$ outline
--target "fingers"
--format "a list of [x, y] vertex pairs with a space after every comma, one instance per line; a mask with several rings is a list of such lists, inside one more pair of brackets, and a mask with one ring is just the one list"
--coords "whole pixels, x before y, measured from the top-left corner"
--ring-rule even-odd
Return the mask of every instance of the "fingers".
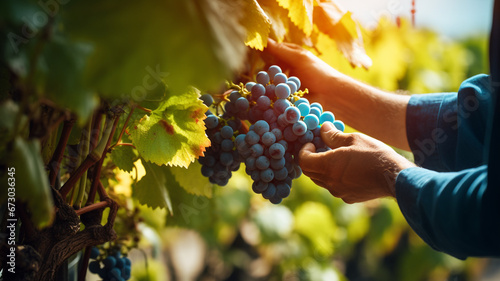
[[321, 127], [321, 132], [320, 130], [322, 140], [324, 141], [327, 146], [333, 149], [334, 149], [352, 144], [352, 138], [351, 134], [344, 133], [339, 130], [330, 122], [325, 122]]
[[324, 158], [320, 154], [315, 152], [316, 150], [315, 146], [311, 143], [306, 143], [301, 149], [299, 153], [299, 164], [302, 169], [305, 173], [308, 172], [315, 172], [321, 171], [321, 166], [322, 166], [324, 162]]

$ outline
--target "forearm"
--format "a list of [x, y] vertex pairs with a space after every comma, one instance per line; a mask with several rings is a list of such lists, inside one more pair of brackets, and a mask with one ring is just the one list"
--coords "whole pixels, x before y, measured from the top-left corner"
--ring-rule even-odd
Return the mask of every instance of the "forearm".
[[310, 98], [323, 104], [325, 108], [329, 109], [335, 114], [337, 118], [354, 128], [386, 143], [402, 149], [409, 150], [409, 147], [406, 135], [406, 108], [410, 97], [406, 96], [389, 93], [383, 91], [367, 85], [336, 71], [328, 74], [324, 87], [320, 93], [311, 93]]

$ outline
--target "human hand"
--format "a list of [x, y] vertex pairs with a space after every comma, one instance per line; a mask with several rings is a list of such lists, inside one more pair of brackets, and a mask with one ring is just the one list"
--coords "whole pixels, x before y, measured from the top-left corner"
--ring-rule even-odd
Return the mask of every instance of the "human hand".
[[297, 45], [289, 43], [278, 43], [269, 38], [267, 47], [264, 51], [265, 55], [264, 58], [269, 65], [273, 64], [277, 64], [284, 70], [290, 71], [290, 75], [298, 76], [302, 84], [301, 89], [308, 88], [309, 92], [308, 98], [323, 103], [323, 99], [327, 98], [328, 94], [337, 88], [336, 85], [330, 84], [335, 82], [335, 78], [343, 75], [310, 52]]
[[340, 198], [347, 203], [361, 202], [377, 198], [390, 196], [395, 197], [395, 181], [398, 174], [403, 169], [415, 166], [415, 165], [397, 153], [384, 143], [365, 135], [357, 133], [344, 133], [336, 129], [331, 123], [327, 122], [321, 126], [321, 136], [323, 140], [332, 150], [320, 153], [315, 153], [315, 146], [311, 143], [304, 145], [299, 154], [299, 162], [304, 174], [310, 177], [316, 184], [325, 188], [334, 196]]

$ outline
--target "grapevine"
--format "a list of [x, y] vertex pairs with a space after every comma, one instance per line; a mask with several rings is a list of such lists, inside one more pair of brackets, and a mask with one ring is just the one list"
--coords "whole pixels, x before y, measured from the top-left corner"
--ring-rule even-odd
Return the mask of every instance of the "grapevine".
[[311, 103], [303, 96], [309, 92], [306, 88], [302, 92], [300, 79], [294, 76], [288, 77], [284, 74], [279, 66], [273, 64], [267, 71], [261, 71], [257, 73], [255, 82], [237, 85], [229, 82], [229, 90], [214, 99], [209, 93], [204, 95], [200, 98], [206, 105], [215, 109], [215, 115], [210, 109], [206, 113], [206, 132], [212, 144], [207, 150], [205, 155], [199, 159], [202, 175], [209, 178], [210, 182], [222, 186], [226, 185], [234, 172], [240, 168], [241, 163], [245, 164], [245, 172], [253, 179], [252, 190], [256, 193], [260, 194], [274, 204], [278, 204], [290, 194], [293, 179], [298, 178], [302, 173], [298, 160], [299, 151], [304, 144], [313, 143], [318, 153], [330, 150], [320, 138], [320, 126], [326, 122], [332, 122], [339, 130], [343, 131], [345, 127], [342, 121], [336, 120], [334, 114], [329, 111], [324, 111], [320, 103]]

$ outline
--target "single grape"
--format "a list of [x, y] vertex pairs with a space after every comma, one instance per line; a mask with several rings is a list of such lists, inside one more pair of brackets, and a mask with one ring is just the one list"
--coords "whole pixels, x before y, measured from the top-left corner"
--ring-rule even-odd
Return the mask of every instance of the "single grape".
[[271, 103], [271, 101], [268, 96], [263, 95], [265, 96], [260, 96], [257, 100], [257, 106], [262, 110], [267, 110], [269, 107]]
[[90, 258], [95, 259], [99, 256], [100, 252], [98, 248], [96, 247], [92, 247], [91, 250], [90, 254]]
[[255, 106], [251, 108], [249, 112], [249, 118], [248, 118], [251, 123], [254, 123], [258, 121], [259, 120], [263, 119], [263, 114], [264, 112], [260, 109], [257, 107]]
[[94, 274], [98, 274], [101, 269], [99, 261], [91, 261], [89, 264], [89, 271]]
[[285, 153], [285, 148], [279, 143], [275, 143], [269, 147], [269, 153], [271, 157], [275, 159], [279, 159], [282, 158]]
[[288, 142], [285, 141], [287, 140], [280, 140], [278, 143], [282, 145], [285, 149], [286, 151], [288, 148]]
[[315, 102], [311, 104], [312, 109], [313, 108], [315, 107], [319, 109], [321, 113], [322, 111], [323, 113], [323, 108], [320, 103]]
[[269, 77], [273, 77], [274, 78], [276, 74], [281, 73], [282, 73], [282, 71], [280, 67], [276, 65], [273, 65], [269, 67], [267, 72], [269, 76]]
[[264, 133], [269, 131], [269, 125], [266, 121], [262, 120], [258, 120], [260, 121], [255, 122], [254, 127], [255, 125], [254, 130], [258, 135], [262, 136]]
[[297, 140], [298, 136], [293, 132], [293, 127], [291, 126], [287, 126], [289, 127], [286, 127], [283, 133], [284, 139], [289, 142], [293, 142]]
[[308, 114], [310, 115], [305, 116], [303, 122], [307, 125], [307, 129], [309, 130], [313, 130], [318, 127], [319, 123], [319, 119], [316, 115], [312, 114]]
[[320, 110], [316, 107], [311, 107], [309, 115], [310, 114], [316, 115], [319, 119], [321, 115], [322, 114]]
[[291, 90], [289, 86], [285, 83], [281, 83], [277, 85], [275, 89], [275, 94], [278, 99], [285, 99], [289, 97], [291, 93]]
[[204, 177], [209, 177], [213, 176], [215, 172], [214, 173], [214, 169], [205, 165], [203, 165], [201, 169], [201, 172]]
[[267, 132], [263, 134], [261, 138], [262, 143], [267, 147], [268, 147], [274, 143], [276, 142], [276, 137], [274, 133], [270, 132]]
[[259, 71], [256, 77], [257, 84], [258, 83], [259, 83], [263, 85], [267, 85], [269, 83], [270, 79], [270, 78], [267, 72], [263, 71]]
[[262, 155], [257, 158], [255, 162], [255, 166], [260, 170], [264, 170], [270, 167], [270, 163], [269, 159], [265, 156]]
[[308, 103], [302, 102], [304, 103], [300, 103], [297, 107], [300, 112], [300, 115], [304, 117], [308, 115], [310, 112], [310, 107]]
[[254, 82], [248, 82], [245, 84], [245, 88], [249, 91], [251, 91], [252, 87], [257, 84]]
[[279, 127], [284, 128], [289, 125], [288, 121], [286, 119], [286, 115], [283, 113], [278, 116], [277, 125], [278, 123]]
[[109, 256], [107, 257], [103, 260], [104, 268], [109, 270], [109, 269], [113, 268], [116, 264], [116, 258], [112, 256]]
[[227, 152], [232, 150], [234, 146], [234, 144], [232, 140], [230, 139], [224, 139], [221, 144], [221, 150]]
[[227, 126], [222, 127], [220, 133], [223, 139], [228, 139], [232, 138], [234, 132], [232, 128], [231, 127], [226, 125]]
[[265, 95], [271, 99], [272, 99], [276, 97], [275, 94], [275, 87], [277, 87], [273, 84], [270, 84], [266, 86], [266, 93]]
[[293, 124], [292, 130], [295, 135], [300, 136], [304, 135], [307, 129], [307, 124], [302, 121], [298, 121], [297, 123]]
[[240, 134], [238, 135], [237, 135], [235, 139], [235, 143], [237, 148], [243, 146], [245, 144], [245, 140], [246, 134]]
[[292, 76], [288, 78], [288, 81], [294, 82], [296, 84], [297, 90], [300, 89], [301, 85], [301, 82], [299, 78], [295, 76]]
[[[238, 111], [235, 104], [230, 102], [226, 102], [224, 106], [225, 111], [227, 115], [225, 116], [228, 117], [229, 117], [237, 113]], [[225, 117], [224, 119], [226, 119]]]
[[265, 87], [261, 84], [257, 84], [252, 87], [251, 92], [252, 99], [256, 101], [259, 97], [265, 95]]
[[121, 253], [118, 253], [116, 256], [115, 254], [116, 260], [117, 261], [115, 267], [116, 265], [116, 268], [122, 269], [125, 265], [123, 260], [122, 260], [120, 256], [121, 256]]
[[241, 96], [241, 94], [239, 93], [240, 92], [235, 90], [230, 93], [229, 98], [230, 102], [235, 103], [237, 99], [239, 99]]
[[287, 76], [285, 74], [281, 73], [277, 73], [274, 77], [273, 79], [273, 83], [276, 85], [280, 84], [281, 83], [286, 83], [287, 81]]
[[284, 167], [282, 168], [274, 171], [274, 178], [277, 180], [282, 181], [280, 180], [285, 180], [288, 175], [288, 170]]
[[236, 109], [240, 111], [246, 111], [249, 107], [249, 102], [245, 97], [241, 97], [236, 100], [235, 105]]
[[262, 145], [258, 143], [257, 143], [253, 145], [252, 146], [250, 149], [252, 151], [252, 155], [253, 157], [257, 157], [263, 154], [264, 153], [264, 149]]
[[226, 166], [226, 167], [231, 165], [233, 162], [234, 161], [232, 153], [226, 152], [222, 152], [220, 155], [220, 161], [222, 164], [222, 165]]
[[285, 110], [291, 105], [289, 101], [284, 99], [279, 99], [274, 102], [274, 109], [277, 114], [278, 115], [284, 113]]
[[286, 109], [285, 112], [284, 111], [286, 121], [290, 124], [293, 124], [300, 120], [300, 116], [301, 114], [298, 108], [296, 107], [291, 106]]
[[260, 138], [260, 137], [255, 131], [251, 130], [246, 135], [245, 140], [247, 144], [252, 145], [253, 145], [259, 142]]
[[265, 199], [269, 199], [273, 197], [276, 193], [276, 188], [274, 184], [273, 183], [269, 183], [267, 188], [262, 194], [262, 195]]
[[256, 168], [256, 158], [254, 157], [249, 157], [245, 160], [245, 164], [247, 168], [251, 170], [255, 170]]
[[281, 184], [276, 185], [276, 193], [279, 197], [284, 198], [288, 197], [290, 193], [290, 186], [288, 184], [284, 183], [279, 183]]
[[319, 123], [322, 124], [326, 122], [331, 122], [332, 124], [335, 120], [334, 114], [329, 111], [326, 111], [322, 113], [319, 119]]
[[274, 204], [279, 204], [281, 203], [283, 199], [281, 198], [276, 194], [268, 200], [270, 201], [270, 202]]
[[294, 105], [298, 107], [298, 105], [300, 105], [302, 103], [307, 103], [309, 106], [309, 101], [305, 98], [301, 98], [299, 99], [296, 101], [295, 101]]
[[279, 141], [283, 138], [283, 134], [282, 131], [278, 128], [274, 128], [271, 130], [271, 134], [272, 132], [275, 136], [275, 140], [277, 141]]
[[279, 170], [283, 168], [285, 165], [285, 158], [283, 157], [279, 159], [274, 159], [274, 158], [270, 160], [270, 167], [275, 170]]
[[118, 268], [115, 268], [111, 269], [108, 275], [112, 278], [116, 278], [118, 280], [122, 279], [121, 278], [121, 270]]
[[254, 181], [252, 185], [252, 189], [255, 193], [259, 194], [265, 191], [268, 187], [268, 183], [261, 181]]
[[312, 131], [308, 130], [305, 134], [299, 137], [299, 139], [298, 139], [301, 144], [305, 144], [313, 141], [314, 137], [314, 135]]
[[261, 171], [260, 174], [260, 178], [263, 182], [267, 182], [267, 183], [271, 182], [274, 178], [274, 173], [272, 169], [268, 168], [266, 169]]
[[209, 94], [205, 94], [200, 97], [200, 98], [207, 107], [211, 106], [213, 102], [214, 101], [212, 96]]
[[217, 116], [213, 115], [209, 115], [205, 120], [205, 124], [208, 129], [213, 129], [218, 126], [219, 120]]
[[277, 121], [277, 117], [273, 109], [270, 108], [266, 110], [263, 115], [264, 120], [270, 124], [275, 123]]
[[250, 173], [252, 174], [250, 175], [252, 180], [255, 181], [261, 180], [260, 179], [260, 171], [258, 170], [254, 170]]
[[290, 91], [292, 95], [293, 94], [297, 91], [297, 87], [295, 83], [290, 81], [287, 81], [286, 84], [290, 87]]
[[343, 132], [344, 132], [345, 128], [345, 124], [341, 121], [339, 120], [337, 120], [333, 122], [333, 125], [339, 130]]

